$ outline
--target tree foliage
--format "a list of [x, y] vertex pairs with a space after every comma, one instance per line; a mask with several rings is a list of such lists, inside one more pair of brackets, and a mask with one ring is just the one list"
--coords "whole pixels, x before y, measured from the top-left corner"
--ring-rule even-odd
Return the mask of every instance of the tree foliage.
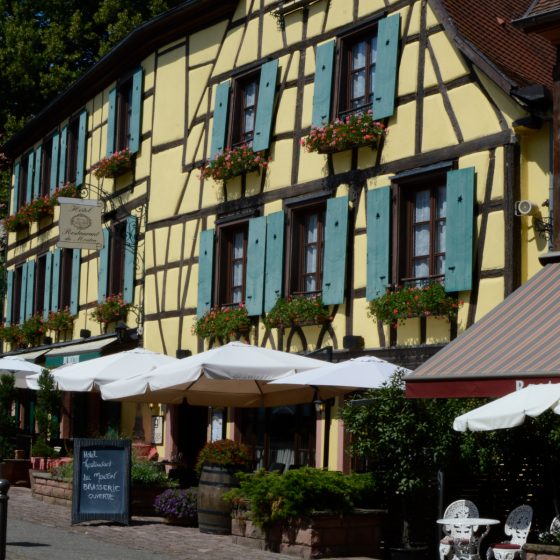
[[137, 26], [181, 2], [181, 0], [0, 0], [0, 94], [3, 102], [0, 106], [0, 131], [7, 137], [19, 130], [28, 119], [38, 113], [51, 100], [68, 87], [83, 73]]
[[0, 460], [4, 458], [10, 457], [13, 447], [13, 443], [12, 439], [16, 431], [16, 425], [15, 418], [12, 414], [12, 406], [16, 397], [15, 380], [14, 375], [0, 375]]

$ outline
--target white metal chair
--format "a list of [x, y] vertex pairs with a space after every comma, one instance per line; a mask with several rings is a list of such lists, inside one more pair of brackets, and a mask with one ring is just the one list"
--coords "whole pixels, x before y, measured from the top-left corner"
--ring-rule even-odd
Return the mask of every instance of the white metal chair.
[[[470, 540], [473, 531], [477, 528], [457, 525], [444, 525], [443, 528], [445, 535], [440, 541], [439, 550], [440, 560], [451, 560], [455, 558], [453, 544], [456, 539]], [[455, 518], [478, 517], [479, 513], [475, 504], [468, 500], [457, 500], [448, 505], [444, 513], [444, 518]]]
[[522, 558], [522, 546], [526, 543], [532, 520], [533, 511], [530, 505], [522, 505], [511, 511], [506, 520], [504, 527], [504, 533], [512, 538], [508, 541], [491, 545], [487, 550], [487, 560], [514, 560], [514, 558]]

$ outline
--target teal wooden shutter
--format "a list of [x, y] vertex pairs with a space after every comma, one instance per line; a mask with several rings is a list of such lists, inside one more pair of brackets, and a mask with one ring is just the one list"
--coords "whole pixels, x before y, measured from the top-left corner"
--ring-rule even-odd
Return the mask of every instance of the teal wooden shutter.
[[73, 249], [72, 262], [72, 282], [71, 289], [70, 312], [73, 315], [77, 315], [79, 307], [79, 298], [80, 278], [81, 256], [81, 249]]
[[14, 270], [8, 270], [6, 274], [6, 302], [5, 325], [11, 325], [12, 319], [13, 293]]
[[283, 210], [267, 216], [266, 260], [265, 267], [265, 282], [264, 311], [269, 312], [274, 306], [278, 298], [282, 296], [284, 252], [284, 228], [285, 218]]
[[229, 80], [218, 85], [216, 90], [214, 112], [213, 118], [212, 137], [210, 155], [210, 159], [214, 159], [216, 155], [224, 150], [226, 141], [226, 135], [228, 116], [228, 112], [230, 85]]
[[26, 296], [25, 319], [27, 320], [33, 315], [36, 310], [34, 308], [34, 302], [35, 280], [35, 261], [29, 261], [27, 264], [27, 283]]
[[249, 221], [249, 227], [247, 251], [246, 304], [248, 314], [252, 316], [257, 315], [261, 315], [263, 310], [264, 284], [265, 259], [266, 243], [266, 217], [258, 217]]
[[35, 151], [35, 167], [34, 176], [33, 195], [33, 199], [38, 198], [40, 193], [41, 174], [42, 154], [42, 147], [40, 144]]
[[140, 147], [141, 125], [142, 101], [142, 89], [143, 71], [141, 67], [134, 72], [132, 80], [132, 93], [131, 112], [129, 130], [129, 150], [132, 154], [138, 152]]
[[322, 298], [325, 305], [344, 303], [344, 294], [346, 271], [347, 239], [348, 229], [348, 196], [328, 199], [327, 204], [323, 268]]
[[278, 59], [262, 64], [261, 69], [255, 125], [253, 143], [252, 147], [255, 152], [268, 149], [270, 144], [270, 137], [272, 125], [276, 84], [278, 68]]
[[198, 295], [197, 316], [200, 317], [210, 310], [212, 305], [213, 271], [214, 237], [214, 229], [201, 231], [200, 237], [199, 260], [198, 291]]
[[109, 228], [103, 228], [103, 246], [99, 253], [98, 291], [98, 302], [100, 303], [104, 301], [107, 296], [109, 265], [109, 255], [110, 233]]
[[59, 307], [59, 288], [60, 278], [61, 256], [61, 248], [56, 248], [53, 255], [52, 262], [52, 270], [51, 293], [51, 311], [58, 311]]
[[385, 294], [390, 278], [390, 238], [391, 190], [389, 186], [372, 189], [367, 192], [367, 274], [366, 297], [368, 301], [376, 299]]
[[26, 191], [26, 202], [31, 202], [33, 193], [34, 161], [34, 152], [30, 152], [28, 156], [27, 180]]
[[134, 288], [136, 261], [137, 229], [137, 218], [133, 216], [128, 216], [126, 223], [126, 234], [124, 260], [124, 275], [123, 298], [125, 302], [132, 303], [134, 299]]
[[473, 251], [474, 205], [475, 173], [474, 167], [464, 168], [447, 172], [447, 193], [446, 198], [447, 212], [446, 223], [445, 288], [446, 292], [454, 292], [470, 290], [472, 285]]
[[45, 283], [44, 288], [43, 311], [43, 318], [45, 321], [48, 320], [49, 310], [50, 312], [51, 295], [52, 273], [52, 266], [53, 256], [51, 252], [47, 252], [45, 256]]
[[333, 74], [333, 67], [335, 48], [335, 41], [332, 40], [317, 47], [316, 54], [316, 65], [314, 87], [312, 121], [312, 126], [319, 128], [330, 121]]
[[106, 151], [107, 155], [113, 154], [115, 150], [116, 120], [117, 94], [116, 87], [109, 92], [108, 101], [108, 109], [107, 132], [107, 147]]
[[87, 110], [83, 110], [80, 114], [79, 118], [78, 133], [77, 159], [76, 166], [76, 187], [83, 185], [84, 180], [86, 157], [87, 122]]
[[394, 112], [397, 74], [397, 59], [400, 31], [400, 14], [397, 13], [380, 21], [378, 26], [377, 55], [374, 97], [373, 102], [373, 115], [375, 119], [381, 119], [392, 116]]
[[28, 278], [27, 269], [28, 264], [26, 261], [22, 266], [21, 282], [21, 286], [19, 314], [18, 321], [20, 325], [25, 321], [26, 317], [27, 290], [27, 282]]
[[59, 160], [60, 134], [57, 131], [52, 138], [51, 165], [50, 188], [50, 193], [53, 193], [57, 187], [58, 168]]
[[20, 162], [16, 162], [14, 170], [14, 180], [13, 193], [11, 213], [16, 213], [18, 209], [19, 193], [20, 184], [19, 186], [20, 178]]
[[68, 127], [64, 126], [61, 132], [60, 137], [60, 147], [59, 151], [60, 155], [59, 166], [58, 182], [59, 186], [64, 185], [66, 181], [66, 168], [67, 146], [67, 137]]

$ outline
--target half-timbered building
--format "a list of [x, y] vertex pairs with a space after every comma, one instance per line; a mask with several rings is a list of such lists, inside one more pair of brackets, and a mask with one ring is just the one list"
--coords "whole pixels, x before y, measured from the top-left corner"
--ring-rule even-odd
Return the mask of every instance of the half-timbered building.
[[[41, 196], [49, 196], [69, 182], [85, 197], [103, 202], [103, 247], [95, 250], [59, 248], [58, 212], [14, 229], [8, 236], [6, 326], [67, 307], [74, 318], [73, 327], [52, 345], [25, 349], [50, 364], [92, 357], [93, 353], [121, 348], [125, 337], [152, 350], [180, 356], [200, 352], [231, 337], [289, 352], [331, 353], [336, 362], [366, 352], [413, 369], [482, 317], [541, 268], [537, 258], [548, 250], [551, 126], [548, 112], [554, 49], [544, 38], [524, 33], [510, 23], [526, 11], [528, 1], [482, 3], [451, 0], [191, 0], [137, 29], [50, 105], [4, 147], [14, 161], [12, 214]], [[317, 414], [311, 403], [280, 408], [213, 411], [214, 428], [251, 444], [264, 466], [275, 462], [346, 468], [343, 428], [335, 415], [338, 399]], [[438, 283], [455, 304], [451, 319], [417, 311], [396, 321], [380, 321], [370, 315], [370, 302], [403, 287], [414, 289]], [[162, 456], [181, 454], [192, 462], [208, 427], [209, 410], [175, 404], [158, 410], [167, 416]], [[194, 335], [196, 320], [223, 310], [246, 310], [249, 326], [223, 335]], [[91, 317], [98, 305], [119, 294], [132, 306], [118, 336]], [[303, 298], [316, 300], [328, 310], [324, 315], [268, 321], [280, 301], [299, 301]], [[127, 149], [131, 162], [110, 177], [93, 174], [101, 159]], [[149, 439], [149, 407], [124, 409], [122, 429], [129, 431], [141, 415]], [[309, 138], [326, 132], [335, 134], [321, 145], [310, 145]]]

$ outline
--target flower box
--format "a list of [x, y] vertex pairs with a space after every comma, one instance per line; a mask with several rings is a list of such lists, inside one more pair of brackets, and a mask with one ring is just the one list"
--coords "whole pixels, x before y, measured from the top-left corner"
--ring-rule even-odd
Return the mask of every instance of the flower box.
[[380, 122], [373, 119], [372, 111], [349, 115], [342, 119], [338, 119], [322, 127], [313, 128], [308, 136], [301, 141], [302, 146], [309, 152], [315, 152], [323, 154], [338, 152], [354, 148], [368, 146], [375, 148], [379, 140], [386, 132], [385, 126]]
[[115, 323], [121, 320], [126, 320], [129, 310], [132, 306], [131, 304], [124, 301], [121, 294], [108, 295], [105, 300], [97, 305], [91, 313], [90, 315], [92, 319], [105, 326], [110, 323]]
[[201, 177], [204, 179], [212, 179], [216, 181], [225, 181], [248, 172], [260, 171], [268, 167], [268, 159], [264, 156], [264, 152], [254, 152], [250, 146], [246, 145], [242, 145], [231, 149], [226, 149], [204, 165], [201, 169]]
[[246, 309], [242, 303], [235, 306], [228, 306], [213, 308], [201, 317], [195, 321], [191, 332], [203, 339], [211, 338], [215, 337], [226, 341], [239, 339], [242, 334], [247, 338], [252, 325]]
[[393, 290], [388, 290], [385, 294], [369, 303], [369, 316], [382, 323], [394, 326], [403, 325], [407, 318], [420, 317], [444, 317], [450, 320], [456, 318], [459, 308], [464, 304], [445, 292], [444, 286], [438, 282], [433, 282], [418, 286], [400, 286]]
[[365, 556], [373, 558], [382, 558], [381, 546], [384, 536], [384, 528], [387, 510], [371, 510], [357, 509], [343, 514], [335, 514], [328, 512], [317, 512], [310, 516], [293, 518], [290, 523], [273, 523], [262, 530], [249, 519], [247, 512], [236, 511], [232, 520], [232, 541], [236, 544], [298, 557], [306, 559], [336, 556]]
[[132, 155], [129, 150], [125, 148], [101, 159], [98, 163], [93, 166], [92, 171], [93, 175], [98, 179], [105, 178], [115, 178], [131, 170], [132, 168]]
[[322, 324], [332, 320], [328, 308], [324, 305], [320, 296], [289, 296], [286, 298], [279, 298], [272, 309], [265, 317], [264, 322], [267, 328], [286, 328], [292, 326], [302, 326]]

